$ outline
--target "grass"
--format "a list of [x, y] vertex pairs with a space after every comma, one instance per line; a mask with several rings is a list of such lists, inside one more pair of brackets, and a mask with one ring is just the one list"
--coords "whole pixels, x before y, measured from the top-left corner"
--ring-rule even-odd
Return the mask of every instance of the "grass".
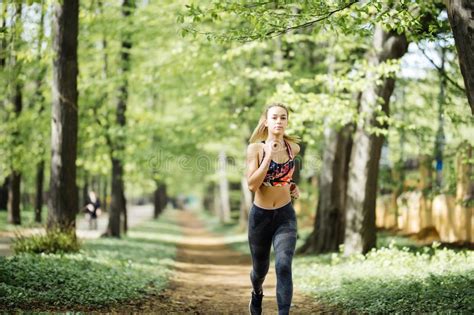
[[425, 246], [415, 250], [405, 247], [399, 248], [393, 243], [388, 247], [375, 249], [366, 255], [356, 255], [344, 258], [341, 253], [295, 257], [294, 263], [294, 279], [300, 289], [324, 303], [333, 305], [349, 311], [376, 313], [385, 312], [396, 312], [400, 313], [409, 312], [463, 312], [471, 314], [474, 312], [474, 251], [439, 249], [436, 245], [429, 247]]
[[174, 242], [180, 237], [181, 232], [171, 222], [173, 213], [165, 213], [157, 220], [151, 220], [129, 230], [128, 235], [120, 239], [103, 238], [85, 241], [80, 252], [76, 254], [24, 254], [8, 257], [0, 257], [0, 309], [17, 310], [51, 310], [51, 308], [65, 309], [96, 309], [145, 298], [150, 294], [156, 293], [165, 287], [176, 252]]
[[[41, 227], [42, 225], [38, 223], [34, 222], [34, 213], [33, 208], [25, 208], [27, 209], [22, 209], [21, 214], [22, 225], [15, 225], [7, 223], [8, 219], [8, 214], [6, 210], [0, 212], [0, 231], [6, 231], [11, 232], [15, 231], [19, 229]], [[43, 220], [44, 221], [46, 220], [47, 208], [45, 207], [42, 212]]]
[[[377, 248], [365, 255], [356, 255], [344, 257], [341, 252], [319, 255], [296, 255], [293, 262], [293, 276], [295, 287], [326, 305], [344, 312], [382, 313], [451, 313], [474, 314], [474, 252], [466, 249], [453, 249], [443, 248], [436, 243], [431, 246], [421, 246], [409, 238], [395, 235], [384, 231], [377, 234]], [[209, 230], [222, 235], [226, 238], [238, 240], [230, 243], [232, 248], [247, 255], [249, 251], [245, 232], [240, 230], [236, 222], [222, 226], [217, 219], [207, 212], [203, 212], [200, 217], [205, 219]], [[297, 247], [301, 246], [311, 231], [311, 227], [299, 228]]]

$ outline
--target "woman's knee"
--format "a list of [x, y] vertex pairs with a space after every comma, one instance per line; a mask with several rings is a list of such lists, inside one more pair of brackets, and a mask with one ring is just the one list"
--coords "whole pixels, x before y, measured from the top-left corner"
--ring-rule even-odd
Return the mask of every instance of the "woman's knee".
[[278, 277], [282, 277], [289, 276], [291, 277], [292, 271], [292, 264], [291, 259], [284, 258], [282, 259], [277, 259], [275, 263], [276, 273]]
[[268, 272], [269, 268], [270, 262], [263, 261], [263, 262], [254, 263], [253, 266], [253, 271], [256, 277], [260, 278], [265, 277]]

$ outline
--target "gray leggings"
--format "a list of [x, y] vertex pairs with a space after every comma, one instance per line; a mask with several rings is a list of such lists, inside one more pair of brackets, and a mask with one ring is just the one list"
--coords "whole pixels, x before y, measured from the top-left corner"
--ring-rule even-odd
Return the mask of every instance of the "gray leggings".
[[261, 291], [263, 282], [269, 269], [271, 244], [273, 244], [275, 255], [275, 265], [277, 280], [277, 299], [279, 314], [289, 314], [290, 307], [293, 293], [292, 272], [292, 260], [295, 250], [297, 235], [297, 224], [295, 212], [291, 202], [282, 207], [270, 210], [265, 210], [253, 204], [249, 214], [249, 220], [248, 237], [253, 266], [250, 276], [253, 288], [255, 292]]

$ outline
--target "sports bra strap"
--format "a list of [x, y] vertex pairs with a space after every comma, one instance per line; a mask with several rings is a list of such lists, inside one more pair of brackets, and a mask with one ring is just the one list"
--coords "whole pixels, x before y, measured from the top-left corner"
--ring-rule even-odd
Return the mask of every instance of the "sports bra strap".
[[290, 159], [293, 159], [293, 155], [291, 147], [289, 143], [285, 140], [284, 141], [287, 147]]

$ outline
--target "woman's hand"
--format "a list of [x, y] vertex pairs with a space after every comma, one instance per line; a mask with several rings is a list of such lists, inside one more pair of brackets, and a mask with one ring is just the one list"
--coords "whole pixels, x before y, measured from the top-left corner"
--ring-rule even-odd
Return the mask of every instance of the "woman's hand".
[[268, 156], [270, 160], [273, 159], [273, 154], [275, 149], [275, 142], [273, 141], [269, 141], [264, 144], [264, 148], [265, 156]]
[[264, 146], [265, 156], [267, 156], [268, 155], [272, 160], [274, 157], [275, 153], [279, 152], [283, 150], [286, 150], [286, 147], [277, 141], [273, 141], [273, 140], [265, 143]]
[[290, 195], [293, 200], [298, 199], [300, 195], [299, 189], [295, 182], [291, 182], [290, 187]]

